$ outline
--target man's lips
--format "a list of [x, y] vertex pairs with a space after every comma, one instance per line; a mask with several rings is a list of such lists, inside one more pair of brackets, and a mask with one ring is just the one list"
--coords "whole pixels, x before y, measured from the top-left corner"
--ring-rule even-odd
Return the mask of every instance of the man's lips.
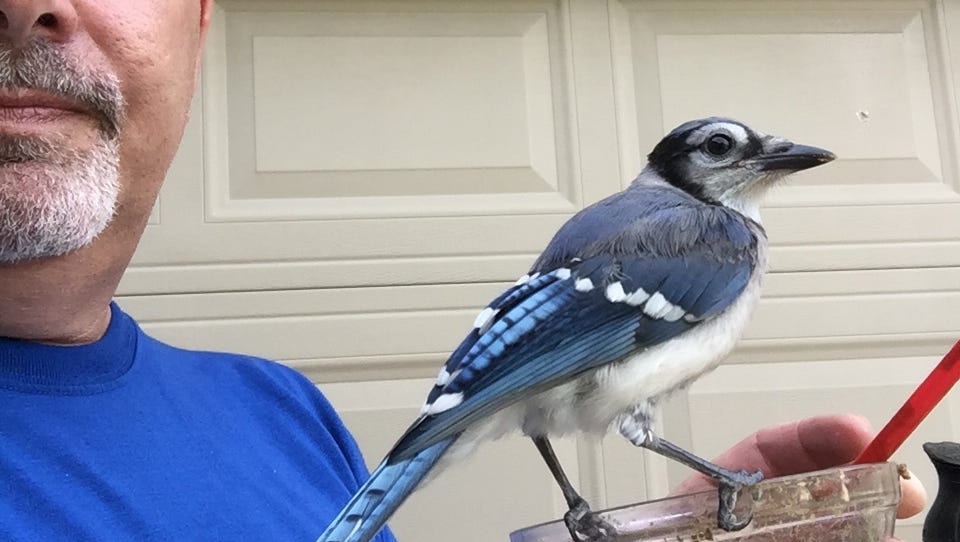
[[77, 115], [91, 115], [92, 111], [80, 104], [51, 94], [34, 91], [0, 91], [0, 122], [24, 123], [35, 122], [47, 122]]

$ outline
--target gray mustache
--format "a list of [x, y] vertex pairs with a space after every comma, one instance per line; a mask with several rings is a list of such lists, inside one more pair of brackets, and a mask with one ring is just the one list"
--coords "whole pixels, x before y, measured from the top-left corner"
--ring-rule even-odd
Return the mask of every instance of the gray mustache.
[[104, 131], [113, 138], [118, 136], [125, 111], [125, 105], [119, 81], [114, 75], [83, 67], [64, 52], [60, 47], [46, 40], [36, 39], [21, 47], [13, 47], [8, 43], [0, 41], [0, 89], [29, 89], [48, 93], [79, 104], [97, 113]]

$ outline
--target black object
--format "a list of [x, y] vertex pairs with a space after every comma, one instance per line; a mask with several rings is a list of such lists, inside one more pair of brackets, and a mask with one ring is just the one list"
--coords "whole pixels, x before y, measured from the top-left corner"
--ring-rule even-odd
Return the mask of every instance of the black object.
[[952, 442], [941, 442], [937, 443], [924, 443], [923, 448], [935, 466], [938, 475], [939, 487], [936, 497], [926, 517], [923, 528], [923, 542], [960, 542], [960, 444]]

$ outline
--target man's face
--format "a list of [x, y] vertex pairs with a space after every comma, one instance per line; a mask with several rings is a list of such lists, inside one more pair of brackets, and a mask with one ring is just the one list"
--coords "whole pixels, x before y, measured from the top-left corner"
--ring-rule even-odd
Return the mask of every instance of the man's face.
[[0, 264], [65, 254], [90, 244], [98, 236], [115, 239], [118, 252], [132, 251], [181, 136], [193, 88], [203, 33], [202, 15], [210, 11], [204, 0], [0, 0], [0, 227]]

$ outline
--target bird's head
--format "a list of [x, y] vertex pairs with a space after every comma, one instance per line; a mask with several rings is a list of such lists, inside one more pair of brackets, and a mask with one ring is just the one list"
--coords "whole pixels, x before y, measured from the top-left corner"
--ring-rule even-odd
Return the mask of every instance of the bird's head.
[[750, 215], [754, 214], [759, 199], [774, 182], [788, 174], [827, 163], [835, 158], [834, 154], [824, 149], [796, 144], [786, 139], [761, 133], [736, 120], [717, 117], [688, 121], [677, 127], [661, 140], [648, 156], [648, 167], [669, 183], [700, 199], [717, 202]]

